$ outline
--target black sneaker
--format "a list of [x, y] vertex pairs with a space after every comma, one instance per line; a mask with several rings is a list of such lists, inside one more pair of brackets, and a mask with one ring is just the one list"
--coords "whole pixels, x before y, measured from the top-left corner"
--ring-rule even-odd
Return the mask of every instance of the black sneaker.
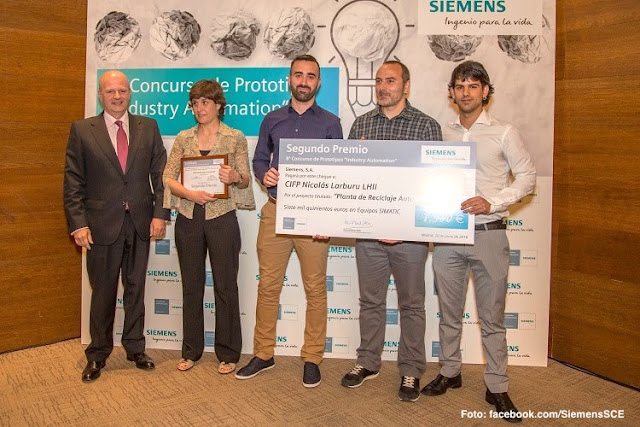
[[377, 377], [379, 373], [378, 371], [371, 371], [367, 369], [360, 365], [356, 364], [354, 368], [350, 372], [343, 376], [341, 383], [344, 387], [355, 388], [360, 386], [367, 380], [372, 379]]
[[321, 374], [318, 365], [314, 363], [310, 362], [305, 362], [304, 364], [303, 383], [304, 387], [311, 388], [318, 386], [321, 382]]
[[419, 379], [414, 377], [408, 376], [402, 376], [401, 384], [399, 389], [398, 396], [401, 401], [414, 402], [418, 400], [420, 393]]
[[274, 358], [272, 357], [267, 360], [263, 360], [256, 356], [254, 356], [248, 364], [239, 370], [234, 376], [238, 379], [249, 379], [254, 377], [260, 373], [269, 369], [273, 368], [275, 365]]

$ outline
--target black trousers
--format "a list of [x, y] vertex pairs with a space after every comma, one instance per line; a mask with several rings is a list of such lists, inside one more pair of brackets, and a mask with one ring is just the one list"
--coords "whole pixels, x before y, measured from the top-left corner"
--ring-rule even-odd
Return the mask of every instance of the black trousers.
[[219, 361], [236, 363], [239, 359], [242, 345], [237, 279], [241, 241], [239, 226], [235, 211], [229, 212], [219, 217], [209, 220], [204, 220], [205, 208], [196, 204], [191, 221], [179, 213], [175, 226], [175, 238], [182, 278], [183, 296], [183, 335], [182, 358], [194, 360], [200, 359], [204, 350], [204, 320], [203, 301], [205, 285], [205, 261], [208, 249], [214, 284], [215, 310], [215, 337], [214, 350]]
[[128, 355], [139, 353], [145, 351], [144, 324], [145, 307], [144, 302], [145, 284], [150, 242], [142, 240], [138, 235], [129, 214], [126, 214], [122, 229], [117, 240], [112, 245], [101, 245], [93, 244], [87, 252], [87, 270], [92, 290], [90, 314], [90, 326], [91, 342], [85, 352], [88, 361], [105, 361], [113, 350], [113, 326], [115, 314], [118, 283], [120, 272], [124, 289], [123, 299], [125, 318], [121, 342]]

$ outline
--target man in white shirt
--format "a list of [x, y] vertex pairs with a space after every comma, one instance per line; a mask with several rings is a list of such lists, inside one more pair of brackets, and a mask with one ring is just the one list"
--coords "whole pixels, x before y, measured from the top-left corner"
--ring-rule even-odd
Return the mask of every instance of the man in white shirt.
[[[422, 389], [422, 394], [433, 396], [444, 394], [448, 388], [458, 388], [462, 385], [460, 340], [462, 328], [462, 319], [469, 276], [473, 272], [478, 313], [481, 323], [482, 344], [486, 360], [485, 381], [487, 387], [485, 398], [508, 422], [520, 422], [516, 408], [507, 394], [509, 382], [506, 372], [508, 358], [504, 314], [509, 263], [509, 244], [503, 219], [508, 216], [507, 207], [533, 191], [536, 181], [536, 170], [517, 130], [508, 124], [492, 118], [484, 108], [494, 91], [485, 68], [479, 62], [467, 61], [457, 66], [453, 71], [449, 85], [449, 95], [458, 107], [459, 115], [456, 121], [443, 127], [443, 140], [477, 142], [476, 196], [462, 202], [461, 208], [465, 213], [476, 215], [475, 245], [435, 244], [433, 258], [434, 279], [438, 294], [441, 314], [439, 329], [441, 370], [439, 375], [429, 384]], [[511, 173], [515, 179], [511, 182]]]

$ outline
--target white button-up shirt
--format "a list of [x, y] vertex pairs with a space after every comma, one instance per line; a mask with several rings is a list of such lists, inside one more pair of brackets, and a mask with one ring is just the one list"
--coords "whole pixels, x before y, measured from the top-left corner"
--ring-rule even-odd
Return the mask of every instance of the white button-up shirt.
[[[489, 113], [484, 110], [469, 130], [461, 125], [459, 117], [453, 122], [443, 127], [443, 140], [448, 141], [476, 142], [477, 149], [476, 174], [476, 195], [484, 198], [492, 205], [489, 215], [476, 215], [476, 223], [480, 224], [498, 220], [508, 216], [508, 207], [533, 191], [536, 183], [536, 169], [518, 131], [511, 125], [492, 118]], [[510, 179], [513, 173], [514, 180]]]
[[117, 154], [117, 132], [119, 127], [114, 123], [118, 120], [122, 121], [124, 130], [127, 136], [127, 141], [129, 144], [129, 138], [130, 134], [129, 127], [129, 115], [127, 111], [121, 119], [117, 119], [112, 116], [105, 111], [103, 115], [109, 136], [115, 151]]

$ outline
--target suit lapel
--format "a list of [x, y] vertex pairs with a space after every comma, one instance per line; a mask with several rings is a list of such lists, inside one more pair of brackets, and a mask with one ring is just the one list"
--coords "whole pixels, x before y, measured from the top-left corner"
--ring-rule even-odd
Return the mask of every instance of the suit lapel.
[[122, 170], [115, 150], [112, 144], [106, 125], [103, 114], [93, 117], [90, 123], [91, 125], [91, 130], [98, 145], [115, 168], [122, 174]]
[[142, 124], [139, 116], [129, 114], [129, 128], [130, 132], [129, 139], [129, 148], [127, 160], [127, 165], [126, 170], [129, 171], [136, 153], [140, 145], [140, 141], [142, 132]]

